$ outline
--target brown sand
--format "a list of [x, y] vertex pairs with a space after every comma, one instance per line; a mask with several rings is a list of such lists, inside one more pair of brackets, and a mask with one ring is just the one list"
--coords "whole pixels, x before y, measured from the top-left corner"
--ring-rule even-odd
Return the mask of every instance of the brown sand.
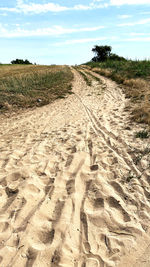
[[148, 146], [149, 140], [141, 140], [134, 137], [135, 132], [140, 130], [145, 126], [140, 126], [130, 121], [130, 115], [127, 108], [128, 102], [121, 90], [115, 83], [101, 76], [101, 84], [93, 80], [92, 87], [87, 87], [81, 76], [73, 69], [75, 75], [73, 90], [75, 94], [69, 96], [65, 99], [59, 100], [52, 104], [16, 115], [9, 118], [0, 118], [0, 205], [0, 267], [32, 267], [40, 267], [52, 266], [75, 267], [123, 267], [127, 266], [144, 267], [150, 267], [150, 237], [149, 233], [150, 217], [150, 172], [148, 155], [143, 156], [141, 161], [137, 162], [136, 151], [144, 151]]

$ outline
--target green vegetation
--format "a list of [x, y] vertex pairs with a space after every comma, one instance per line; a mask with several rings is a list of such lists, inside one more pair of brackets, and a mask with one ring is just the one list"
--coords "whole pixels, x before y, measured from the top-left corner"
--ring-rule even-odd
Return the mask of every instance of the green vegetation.
[[135, 137], [138, 138], [145, 139], [149, 138], [149, 135], [147, 131], [140, 131], [136, 133]]
[[123, 60], [125, 61], [126, 59], [117, 55], [113, 53], [111, 53], [112, 47], [110, 46], [104, 45], [106, 46], [102, 46], [94, 45], [96, 46], [92, 49], [92, 53], [93, 52], [95, 53], [95, 57], [92, 58], [92, 62], [105, 62], [107, 60], [116, 60], [120, 61], [119, 60], [123, 61]]
[[89, 72], [88, 73], [85, 69], [84, 71], [85, 73], [90, 76], [95, 80], [100, 83], [102, 83], [101, 79], [99, 78], [101, 77], [98, 77]]
[[[104, 62], [91, 62], [85, 63], [89, 66], [93, 68], [97, 68], [106, 69], [110, 71], [111, 71], [110, 76], [115, 80], [116, 80], [121, 83], [126, 79], [139, 78], [150, 79], [150, 61], [146, 60], [141, 61], [137, 60], [136, 61], [128, 60], [124, 61], [112, 60], [108, 60]], [[119, 76], [117, 80], [117, 76], [114, 74], [116, 74]]]
[[91, 86], [92, 84], [92, 82], [91, 81], [85, 73], [79, 70], [77, 71], [81, 74], [85, 81], [88, 86]]
[[92, 84], [91, 78], [90, 80], [87, 73], [86, 75], [85, 72], [82, 72], [82, 70], [78, 68], [80, 67], [74, 67], [82, 76], [88, 86], [91, 86]]
[[43, 66], [25, 65], [27, 66], [19, 65], [0, 65], [0, 112], [4, 111], [19, 108], [25, 108], [37, 106], [41, 106], [49, 103], [53, 101], [58, 98], [65, 98], [66, 94], [71, 93], [71, 83], [73, 76], [68, 66]]
[[28, 65], [33, 63], [29, 62], [29, 60], [25, 59], [27, 60], [17, 59], [16, 60], [12, 60], [11, 63], [12, 64], [28, 64]]
[[140, 123], [145, 123], [150, 125], [150, 60], [145, 60], [139, 61], [141, 60], [111, 60], [110, 58], [102, 62], [90, 62], [83, 64], [89, 67], [92, 71], [110, 78], [123, 86], [124, 93], [126, 94], [126, 98], [130, 98], [132, 105], [132, 116], [134, 120]]

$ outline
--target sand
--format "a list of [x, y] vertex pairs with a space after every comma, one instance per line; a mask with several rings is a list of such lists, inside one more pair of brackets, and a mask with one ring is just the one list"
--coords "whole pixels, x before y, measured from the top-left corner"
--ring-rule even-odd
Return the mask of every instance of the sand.
[[64, 99], [57, 100], [53, 103], [43, 107], [25, 111], [17, 115], [6, 117], [0, 117], [0, 257], [0, 267], [32, 266], [37, 267], [55, 266], [72, 267], [123, 267], [127, 266], [140, 267], [150, 267], [150, 237], [149, 233], [150, 217], [150, 171], [148, 154], [143, 155], [141, 151], [145, 151], [149, 146], [149, 139], [143, 140], [135, 138], [135, 132], [144, 129], [145, 125], [138, 125], [131, 121], [129, 100], [125, 98], [121, 88], [109, 79], [101, 77], [101, 84], [93, 80], [91, 87], [87, 86], [84, 80], [76, 71], [72, 69], [74, 75], [73, 90], [74, 94], [68, 96]]

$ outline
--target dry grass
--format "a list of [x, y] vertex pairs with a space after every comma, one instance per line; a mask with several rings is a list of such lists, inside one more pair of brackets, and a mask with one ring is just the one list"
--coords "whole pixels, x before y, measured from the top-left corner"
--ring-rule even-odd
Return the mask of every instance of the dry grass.
[[55, 66], [35, 65], [20, 65], [14, 64], [10, 65], [2, 64], [0, 66], [0, 78], [4, 78], [21, 75], [35, 73], [41, 71], [39, 72], [48, 71], [54, 72], [57, 71], [62, 70], [62, 66]]
[[87, 86], [91, 86], [92, 85], [92, 81], [89, 76], [88, 74], [83, 71], [82, 70], [82, 69], [78, 67], [74, 67], [76, 71], [80, 72], [79, 73], [83, 78], [87, 85]]
[[15, 110], [19, 108], [25, 108], [37, 106], [41, 106], [50, 103], [56, 99], [65, 97], [66, 94], [71, 93], [71, 83], [73, 78], [73, 74], [71, 72], [69, 67], [65, 66], [46, 66], [24, 65], [0, 65], [0, 112], [3, 112], [7, 110]]
[[[91, 69], [91, 70], [106, 77], [110, 78], [123, 85], [123, 89], [125, 94], [126, 94], [126, 97], [131, 99], [132, 113], [132, 118], [136, 121], [140, 123], [145, 123], [149, 125], [150, 127], [150, 85], [149, 76], [147, 75], [146, 77], [140, 78], [128, 78], [129, 75], [128, 75], [122, 71], [121, 73], [120, 73], [116, 71], [116, 72], [110, 68], [95, 67], [95, 63], [93, 68], [91, 65]], [[88, 70], [89, 68], [90, 66], [88, 66]]]

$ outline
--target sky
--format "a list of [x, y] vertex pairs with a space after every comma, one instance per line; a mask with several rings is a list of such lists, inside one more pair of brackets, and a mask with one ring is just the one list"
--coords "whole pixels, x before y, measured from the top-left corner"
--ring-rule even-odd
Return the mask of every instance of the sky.
[[48, 65], [55, 64], [67, 64], [71, 65], [84, 63], [91, 60], [94, 55], [91, 50], [96, 45], [108, 45], [112, 47], [112, 52], [130, 59], [150, 59], [150, 0], [61, 0], [0, 0], [0, 63], [9, 63], [16, 58], [27, 59], [32, 63]]

